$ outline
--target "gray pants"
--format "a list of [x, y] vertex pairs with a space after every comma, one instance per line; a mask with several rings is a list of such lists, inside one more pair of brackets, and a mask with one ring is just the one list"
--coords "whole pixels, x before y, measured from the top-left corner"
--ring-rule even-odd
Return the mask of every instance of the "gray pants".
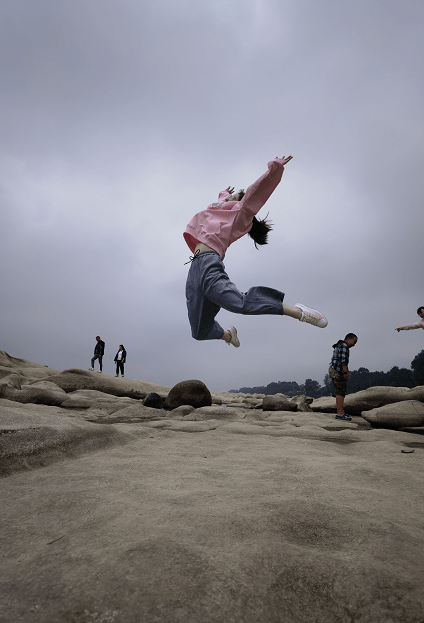
[[283, 309], [282, 302], [285, 294], [275, 289], [260, 286], [251, 288], [245, 293], [241, 293], [234, 284], [230, 281], [221, 258], [215, 251], [206, 251], [195, 256], [191, 263], [186, 285], [186, 296], [189, 320], [193, 338], [200, 340], [219, 339], [223, 337], [224, 331], [215, 318], [221, 308], [234, 313], [249, 315], [283, 315]]

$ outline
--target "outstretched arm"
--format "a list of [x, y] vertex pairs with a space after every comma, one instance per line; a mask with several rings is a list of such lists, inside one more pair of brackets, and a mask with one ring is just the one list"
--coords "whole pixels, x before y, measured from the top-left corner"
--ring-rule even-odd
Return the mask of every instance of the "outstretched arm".
[[239, 219], [245, 223], [246, 227], [251, 224], [252, 218], [256, 215], [266, 202], [279, 184], [284, 171], [284, 165], [291, 161], [292, 156], [284, 157], [281, 158], [277, 157], [268, 164], [268, 170], [258, 180], [248, 187], [244, 196], [241, 201], [233, 207], [239, 211]]
[[402, 326], [399, 327], [395, 329], [396, 331], [407, 330], [419, 329], [420, 328], [424, 329], [424, 320], [422, 320], [415, 323], [410, 324]]

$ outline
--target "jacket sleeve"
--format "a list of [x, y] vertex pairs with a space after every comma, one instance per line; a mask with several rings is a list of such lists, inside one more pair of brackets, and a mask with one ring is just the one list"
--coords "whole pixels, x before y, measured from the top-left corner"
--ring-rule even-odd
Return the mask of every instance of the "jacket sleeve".
[[225, 201], [230, 194], [226, 188], [225, 190], [221, 191], [218, 196], [218, 203], [221, 203]]
[[253, 218], [264, 205], [276, 188], [281, 180], [284, 170], [284, 166], [281, 159], [277, 158], [268, 163], [268, 171], [261, 176], [256, 182], [249, 186], [242, 200], [231, 209], [239, 211], [238, 219], [241, 219], [246, 225], [252, 222]]

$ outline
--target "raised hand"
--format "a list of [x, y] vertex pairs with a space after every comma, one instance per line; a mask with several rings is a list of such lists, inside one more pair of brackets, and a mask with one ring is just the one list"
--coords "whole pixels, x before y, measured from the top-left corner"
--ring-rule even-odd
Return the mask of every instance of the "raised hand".
[[280, 158], [279, 159], [283, 161], [283, 165], [287, 164], [293, 157], [292, 156], [288, 156], [288, 157], [283, 156]]

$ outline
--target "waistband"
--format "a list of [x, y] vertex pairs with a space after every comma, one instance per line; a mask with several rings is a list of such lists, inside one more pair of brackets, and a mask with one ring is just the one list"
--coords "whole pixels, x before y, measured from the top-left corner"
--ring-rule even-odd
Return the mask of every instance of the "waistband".
[[208, 252], [212, 251], [216, 253], [216, 251], [208, 246], [201, 242], [200, 242], [196, 245], [195, 250], [195, 255], [197, 255], [199, 253]]
[[195, 248], [195, 251], [193, 256], [189, 256], [189, 261], [185, 263], [185, 265], [190, 263], [194, 260], [202, 253], [213, 253], [217, 255], [221, 259], [220, 255], [213, 249], [209, 247], [203, 243], [198, 243]]

